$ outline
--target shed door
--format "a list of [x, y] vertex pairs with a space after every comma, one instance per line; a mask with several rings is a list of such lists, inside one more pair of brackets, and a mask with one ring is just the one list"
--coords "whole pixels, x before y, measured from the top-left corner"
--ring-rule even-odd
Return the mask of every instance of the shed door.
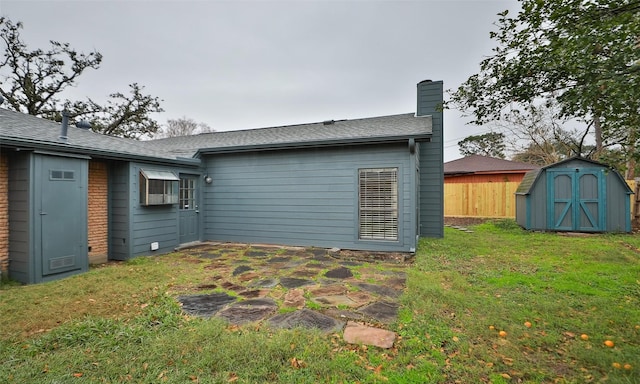
[[547, 170], [548, 192], [549, 228], [555, 230], [578, 231], [603, 231], [605, 227], [605, 191], [604, 178], [599, 169], [584, 169], [566, 170]]
[[40, 184], [37, 189], [39, 205], [35, 213], [38, 218], [39, 233], [36, 239], [40, 243], [40, 247], [35, 256], [40, 258], [43, 277], [85, 268], [87, 261], [87, 193], [83, 169], [86, 165], [86, 160], [51, 156], [39, 156]]
[[195, 176], [190, 176], [180, 175], [179, 200], [179, 242], [182, 244], [199, 240], [199, 210], [197, 197], [198, 178]]

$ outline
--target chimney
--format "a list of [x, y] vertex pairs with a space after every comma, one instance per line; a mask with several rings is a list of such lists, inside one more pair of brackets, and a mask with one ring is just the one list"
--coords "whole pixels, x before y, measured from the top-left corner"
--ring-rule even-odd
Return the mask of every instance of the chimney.
[[[416, 116], [431, 116], [432, 122], [432, 135], [429, 141], [421, 142], [419, 148], [420, 154], [419, 158], [421, 174], [420, 199], [420, 232], [421, 236], [438, 237], [443, 237], [444, 214], [443, 209], [443, 149], [443, 81], [438, 81], [425, 80], [417, 84], [417, 103]], [[434, 184], [434, 180], [440, 181]], [[436, 208], [437, 214], [433, 213]]]

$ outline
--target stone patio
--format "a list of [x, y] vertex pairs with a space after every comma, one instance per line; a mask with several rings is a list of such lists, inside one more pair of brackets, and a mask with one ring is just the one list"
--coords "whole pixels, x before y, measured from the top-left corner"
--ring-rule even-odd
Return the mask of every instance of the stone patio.
[[177, 298], [186, 314], [208, 318], [215, 317], [221, 318], [233, 325], [261, 322], [275, 328], [293, 328], [300, 327], [314, 329], [327, 333], [344, 332], [345, 341], [350, 343], [374, 345], [383, 348], [391, 348], [395, 339], [395, 334], [383, 328], [397, 320], [398, 300], [405, 288], [406, 277], [405, 268], [412, 261], [404, 254], [393, 254], [331, 250], [315, 248], [298, 248], [240, 244], [211, 243], [180, 250], [183, 254], [198, 257], [208, 264], [205, 269], [211, 271], [211, 276], [196, 287], [209, 293], [182, 295]]

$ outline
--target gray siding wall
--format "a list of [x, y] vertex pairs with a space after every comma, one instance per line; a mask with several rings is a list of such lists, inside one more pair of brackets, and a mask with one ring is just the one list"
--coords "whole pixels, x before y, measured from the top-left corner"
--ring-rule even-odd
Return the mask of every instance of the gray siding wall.
[[[415, 169], [406, 143], [390, 146], [373, 145], [368, 146], [277, 151], [254, 153], [226, 154], [208, 156], [204, 160], [207, 174], [213, 178], [213, 184], [204, 186], [204, 236], [206, 240], [280, 244], [325, 247], [336, 247], [347, 249], [410, 251], [415, 245], [415, 233], [412, 227], [412, 216], [416, 209], [411, 204], [411, 183]], [[380, 168], [398, 167], [399, 176], [399, 238], [398, 242], [384, 241], [358, 241], [358, 168]]]
[[[178, 204], [151, 206], [144, 206], [140, 205], [139, 191], [139, 176], [141, 168], [150, 170], [169, 171], [173, 172], [178, 176], [178, 171], [173, 168], [154, 165], [135, 164], [132, 164], [129, 179], [132, 187], [131, 192], [131, 212], [132, 216], [131, 229], [132, 257], [144, 255], [160, 254], [172, 251], [179, 243], [178, 237], [179, 233], [178, 222]], [[151, 242], [159, 242], [159, 249], [156, 251], [151, 251]]]
[[109, 172], [109, 259], [120, 260], [125, 260], [129, 258], [131, 254], [131, 239], [130, 228], [131, 212], [130, 208], [131, 204], [129, 180], [129, 163], [123, 162], [116, 162], [111, 164]]
[[441, 109], [443, 101], [443, 82], [423, 81], [417, 85], [417, 116], [432, 116], [432, 141], [420, 143], [419, 149], [420, 167], [420, 235], [431, 237], [440, 237], [444, 236], [443, 161], [443, 114]]
[[9, 274], [12, 279], [25, 283], [32, 283], [34, 272], [30, 270], [33, 266], [32, 257], [33, 248], [31, 244], [33, 237], [31, 214], [32, 204], [31, 199], [32, 193], [30, 180], [32, 179], [32, 156], [27, 153], [16, 153], [9, 156], [9, 251]]

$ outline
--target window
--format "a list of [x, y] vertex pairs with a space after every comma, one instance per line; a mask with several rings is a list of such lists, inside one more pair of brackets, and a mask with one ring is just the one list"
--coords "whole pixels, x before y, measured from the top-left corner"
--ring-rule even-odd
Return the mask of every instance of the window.
[[196, 209], [195, 183], [195, 179], [191, 178], [180, 178], [179, 201], [179, 208], [182, 210], [192, 210]]
[[178, 182], [179, 180], [174, 173], [167, 171], [157, 171], [141, 169], [140, 172], [140, 201], [141, 205], [153, 205], [176, 204], [178, 203]]
[[66, 180], [71, 181], [75, 180], [75, 172], [73, 171], [59, 170], [50, 170], [50, 180]]
[[379, 168], [377, 169], [359, 169], [359, 239], [368, 240], [398, 240], [398, 187], [397, 168]]

